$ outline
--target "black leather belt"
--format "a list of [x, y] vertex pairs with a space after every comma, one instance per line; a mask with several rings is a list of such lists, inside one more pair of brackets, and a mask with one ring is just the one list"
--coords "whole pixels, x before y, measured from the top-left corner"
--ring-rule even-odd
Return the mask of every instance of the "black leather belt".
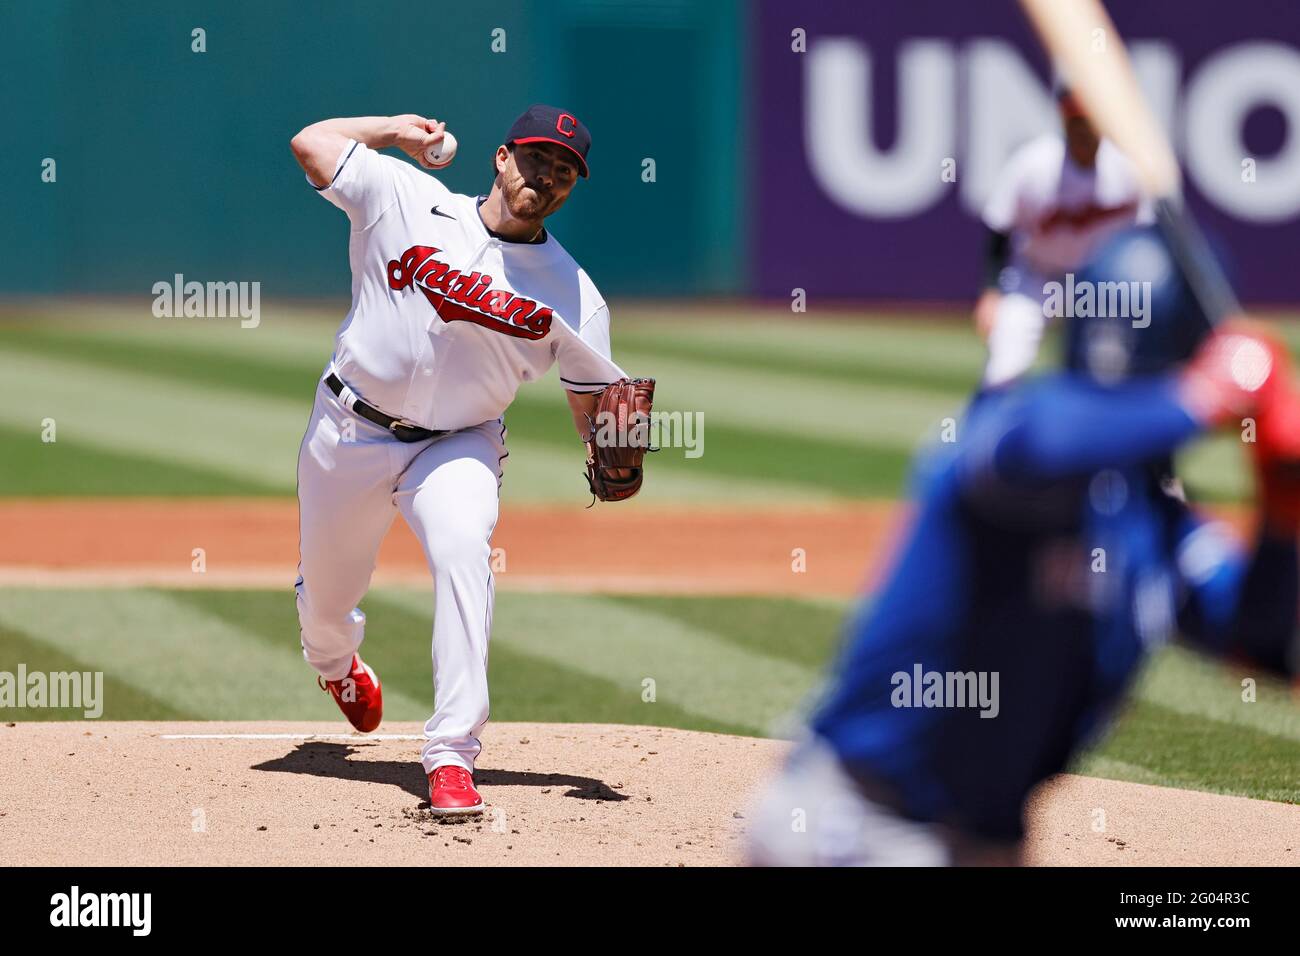
[[[388, 415], [358, 398], [354, 399], [351, 409], [358, 415], [390, 432], [400, 441], [409, 443], [427, 440], [449, 434], [451, 430], [430, 430], [417, 425]], [[345, 383], [335, 374], [331, 372], [324, 381], [336, 396], [340, 396]]]

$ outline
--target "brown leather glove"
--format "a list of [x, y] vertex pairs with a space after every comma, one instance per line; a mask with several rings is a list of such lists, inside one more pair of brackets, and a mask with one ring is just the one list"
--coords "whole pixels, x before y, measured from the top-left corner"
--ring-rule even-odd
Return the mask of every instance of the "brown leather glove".
[[593, 496], [602, 501], [620, 501], [634, 496], [640, 489], [643, 478], [643, 460], [647, 451], [657, 450], [649, 447], [649, 432], [656, 380], [647, 378], [629, 379], [624, 378], [607, 386], [598, 394], [595, 419], [588, 418], [590, 430], [584, 438], [588, 451], [586, 478]]

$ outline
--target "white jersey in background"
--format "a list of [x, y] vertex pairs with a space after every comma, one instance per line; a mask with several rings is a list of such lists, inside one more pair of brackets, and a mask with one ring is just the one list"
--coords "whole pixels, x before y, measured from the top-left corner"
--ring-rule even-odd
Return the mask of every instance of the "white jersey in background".
[[1000, 281], [1003, 294], [989, 339], [989, 357], [984, 379], [986, 385], [1002, 384], [1022, 374], [1034, 363], [1046, 320], [1043, 309], [1044, 285], [1080, 269], [1107, 238], [1132, 225], [1150, 223], [1154, 217], [1151, 202], [1142, 194], [1133, 165], [1111, 142], [1102, 139], [1093, 168], [1080, 167], [1071, 159], [1061, 135], [1045, 135], [1018, 149], [1000, 176], [981, 217], [987, 228], [1010, 236], [1010, 259]]

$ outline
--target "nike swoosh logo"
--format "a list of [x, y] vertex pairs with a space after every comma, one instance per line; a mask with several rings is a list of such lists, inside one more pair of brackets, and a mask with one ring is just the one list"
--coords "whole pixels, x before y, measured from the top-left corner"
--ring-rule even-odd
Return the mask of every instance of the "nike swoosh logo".
[[430, 210], [431, 214], [455, 220], [456, 217], [450, 215], [444, 212], [439, 212], [439, 207], [435, 205]]

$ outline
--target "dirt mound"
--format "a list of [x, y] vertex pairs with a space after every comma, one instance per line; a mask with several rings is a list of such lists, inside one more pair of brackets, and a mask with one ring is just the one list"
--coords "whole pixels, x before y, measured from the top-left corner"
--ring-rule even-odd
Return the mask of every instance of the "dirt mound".
[[[0, 863], [51, 865], [156, 864], [441, 865], [719, 865], [739, 859], [747, 796], [785, 748], [780, 742], [650, 727], [513, 723], [489, 724], [476, 777], [489, 809], [478, 821], [446, 824], [427, 813], [427, 784], [417, 760], [419, 725], [385, 725], [383, 735], [353, 736], [345, 724], [85, 722], [0, 725], [0, 828]], [[234, 735], [264, 736], [175, 738], [166, 735]]]
[[1072, 775], [1060, 775], [1038, 789], [1029, 807], [1026, 859], [1031, 865], [1252, 866], [1300, 866], [1300, 806]]
[[[432, 819], [425, 808], [427, 783], [417, 763], [419, 726], [387, 725], [383, 734], [361, 737], [339, 724], [79, 722], [0, 725], [0, 831], [0, 863], [58, 865], [150, 864], [453, 865], [723, 865], [741, 862], [748, 801], [787, 748], [783, 742], [658, 728], [614, 725], [500, 723], [488, 725], [477, 777], [489, 809], [478, 821], [451, 824]], [[1031, 805], [1027, 860], [1038, 865], [1288, 865], [1300, 854], [1300, 807], [1066, 775], [1041, 788]]]

